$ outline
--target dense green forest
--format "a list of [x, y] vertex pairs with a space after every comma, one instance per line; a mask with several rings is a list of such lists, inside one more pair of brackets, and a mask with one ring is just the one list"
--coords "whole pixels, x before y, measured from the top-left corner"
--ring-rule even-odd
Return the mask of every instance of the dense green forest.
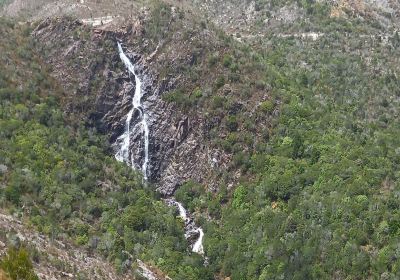
[[[215, 220], [198, 219], [206, 231], [205, 250], [212, 270], [235, 279], [396, 279], [400, 278], [399, 261], [399, 186], [400, 142], [399, 105], [400, 89], [399, 72], [400, 38], [397, 32], [386, 30], [375, 21], [346, 20], [328, 17], [329, 9], [322, 5], [308, 3], [311, 22], [300, 21], [289, 28], [302, 31], [306, 27], [325, 34], [317, 40], [304, 41], [294, 37], [283, 38], [272, 34], [259, 42], [262, 47], [256, 52], [237, 44], [231, 38], [225, 38], [232, 51], [222, 56], [209, 58], [210, 69], [219, 65], [227, 70], [214, 80], [216, 85], [246, 83], [245, 76], [256, 71], [259, 80], [248, 84], [248, 88], [254, 87], [269, 90], [273, 97], [262, 103], [251, 117], [243, 109], [232, 113], [230, 105], [239, 99], [251, 99], [254, 92], [241, 92], [239, 96], [211, 96], [203, 108], [211, 117], [223, 113], [225, 125], [214, 129], [228, 129], [227, 137], [210, 139], [218, 146], [233, 154], [232, 168], [240, 168], [243, 173], [240, 184], [233, 192], [227, 191], [227, 186], [221, 185], [217, 195], [205, 192], [203, 187], [191, 181], [179, 189], [175, 195], [188, 209], [209, 214]], [[257, 126], [262, 126], [262, 114], [270, 114], [278, 106], [279, 116], [272, 121], [273, 126], [255, 138]], [[184, 93], [174, 92], [169, 101], [185, 104]], [[389, 32], [387, 42], [383, 37], [384, 32]], [[228, 169], [221, 177], [231, 176]], [[232, 79], [232, 75], [238, 75], [241, 79]]]
[[[129, 254], [155, 265], [174, 279], [214, 279], [215, 275], [232, 279], [398, 279], [400, 275], [400, 202], [399, 198], [400, 166], [400, 127], [399, 118], [400, 82], [399, 77], [400, 37], [393, 31], [386, 42], [372, 34], [382, 32], [380, 25], [354, 20], [328, 19], [326, 7], [301, 0], [313, 16], [312, 27], [326, 34], [317, 40], [302, 41], [295, 37], [284, 38], [273, 36], [260, 40], [258, 48], [252, 49], [221, 34], [225, 52], [206, 52], [207, 59], [187, 71], [194, 75], [205, 69], [218, 69], [210, 96], [203, 95], [200, 81], [196, 80], [189, 93], [179, 88], [163, 97], [183, 110], [206, 113], [209, 118], [222, 115], [222, 126], [211, 128], [209, 135], [211, 144], [232, 155], [232, 165], [220, 174], [222, 178], [229, 177], [236, 169], [241, 171], [240, 185], [232, 189], [222, 183], [217, 193], [208, 192], [205, 187], [190, 181], [178, 189], [175, 195], [192, 213], [202, 213], [196, 222], [205, 230], [206, 267], [201, 256], [189, 253], [182, 222], [174, 209], [168, 208], [151, 187], [143, 184], [141, 176], [112, 158], [107, 138], [84, 123], [70, 123], [61, 106], [65, 94], [51, 77], [37, 52], [36, 42], [29, 37], [30, 29], [5, 21], [0, 22], [0, 32], [6, 40], [0, 40], [0, 206], [17, 214], [28, 213], [32, 226], [53, 237], [65, 236], [90, 250], [96, 250], [112, 261], [121, 272], [127, 271]], [[250, 116], [243, 110], [232, 110], [238, 99], [252, 98], [253, 92], [268, 91], [269, 97]], [[236, 96], [219, 96], [217, 91], [228, 83], [239, 84], [242, 91]], [[226, 131], [226, 137], [219, 137], [219, 130]], [[300, 22], [294, 29], [300, 29], [305, 23]], [[255, 80], [249, 78], [254, 73]]]
[[[228, 198], [225, 187], [216, 195], [202, 194], [200, 187], [190, 183], [178, 191], [178, 196], [192, 209], [200, 209], [214, 216], [217, 222], [202, 221], [206, 232], [205, 249], [213, 270], [220, 271], [234, 279], [396, 279], [400, 278], [399, 261], [399, 178], [400, 150], [399, 99], [400, 95], [399, 66], [395, 57], [399, 56], [399, 36], [394, 32], [387, 43], [371, 35], [380, 30], [373, 24], [320, 19], [320, 23], [328, 33], [317, 41], [302, 42], [295, 38], [279, 38], [271, 36], [264, 44], [265, 49], [254, 57], [254, 64], [265, 73], [262, 83], [271, 88], [276, 103], [280, 103], [280, 115], [264, 139], [251, 142], [251, 148], [246, 148], [244, 143], [234, 142], [227, 146], [234, 154], [234, 158], [245, 173], [240, 186]], [[227, 139], [239, 139], [235, 130]], [[334, 30], [347, 30], [342, 33]], [[266, 112], [271, 105], [267, 103]], [[236, 120], [242, 119], [236, 115]]]

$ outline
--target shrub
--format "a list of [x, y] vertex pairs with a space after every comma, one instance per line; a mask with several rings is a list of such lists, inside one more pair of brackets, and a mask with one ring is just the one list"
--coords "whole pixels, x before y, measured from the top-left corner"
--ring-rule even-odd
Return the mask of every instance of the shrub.
[[260, 110], [264, 113], [271, 113], [273, 111], [274, 107], [274, 105], [272, 101], [268, 100], [263, 102], [260, 105]]
[[29, 258], [28, 252], [24, 248], [16, 249], [12, 248], [8, 250], [8, 251], [6, 256], [1, 260], [0, 264], [0, 268], [3, 269], [6, 274], [13, 280], [18, 280], [22, 279], [27, 280], [36, 280], [40, 279], [35, 275], [34, 269], [33, 271], [33, 266]]
[[191, 105], [191, 102], [188, 96], [180, 89], [166, 93], [163, 97], [164, 101], [176, 103], [178, 106], [183, 107], [187, 107]]
[[225, 102], [225, 98], [220, 96], [214, 96], [212, 100], [212, 109], [222, 108]]
[[262, 80], [259, 80], [255, 81], [255, 87], [259, 90], [264, 90], [266, 86], [266, 83]]
[[237, 72], [239, 69], [239, 65], [236, 63], [232, 63], [229, 68], [230, 68], [231, 72]]
[[232, 65], [233, 59], [230, 55], [226, 54], [225, 53], [223, 60], [223, 66], [227, 68], [231, 66]]
[[218, 61], [218, 53], [213, 53], [215, 54], [211, 54], [208, 58], [208, 65], [211, 66], [215, 66]]
[[152, 10], [151, 17], [151, 18], [148, 23], [147, 30], [150, 37], [157, 41], [164, 37], [165, 33], [167, 30], [168, 23], [170, 20], [171, 14], [171, 10], [170, 6], [166, 4], [161, 1], [154, 1], [154, 6]]
[[192, 94], [195, 99], [201, 98], [203, 96], [202, 91], [200, 88], [196, 88], [193, 92]]
[[215, 87], [218, 89], [225, 85], [225, 78], [223, 76], [219, 76], [216, 81], [215, 83]]
[[238, 128], [238, 123], [236, 117], [236, 116], [231, 115], [233, 116], [229, 116], [226, 122], [226, 125], [229, 130], [230, 131], [232, 132], [237, 130]]

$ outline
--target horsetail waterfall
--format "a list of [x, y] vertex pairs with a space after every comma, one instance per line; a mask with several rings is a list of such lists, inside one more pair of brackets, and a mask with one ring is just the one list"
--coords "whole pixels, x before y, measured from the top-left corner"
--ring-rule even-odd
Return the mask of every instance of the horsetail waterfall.
[[[129, 73], [129, 77], [133, 75], [135, 83], [135, 89], [132, 101], [132, 107], [126, 116], [124, 133], [118, 137], [115, 144], [117, 151], [114, 157], [119, 161], [124, 162], [134, 169], [141, 170], [145, 181], [149, 178], [150, 172], [148, 169], [149, 157], [149, 132], [148, 115], [142, 103], [142, 98], [144, 94], [142, 86], [142, 82], [139, 77], [134, 65], [125, 53], [120, 43], [118, 42], [118, 48], [119, 56]], [[203, 242], [204, 233], [201, 227], [196, 227], [183, 206], [172, 198], [168, 199], [170, 205], [176, 207], [179, 211], [180, 216], [185, 222], [185, 237], [189, 239], [189, 236], [198, 235], [198, 237], [192, 248], [192, 252], [200, 254], [204, 254], [202, 241]], [[133, 153], [130, 152], [131, 136], [139, 130], [141, 134], [141, 140], [143, 143], [144, 157], [141, 164], [141, 159], [135, 158]], [[138, 111], [139, 119], [134, 123], [132, 124], [135, 111]]]

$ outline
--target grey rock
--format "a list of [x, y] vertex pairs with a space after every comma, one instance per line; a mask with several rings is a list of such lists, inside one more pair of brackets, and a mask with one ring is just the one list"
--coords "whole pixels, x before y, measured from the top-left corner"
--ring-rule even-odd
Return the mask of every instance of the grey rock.
[[[126, 54], [135, 65], [137, 73], [142, 82], [143, 97], [142, 106], [148, 115], [149, 131], [149, 157], [148, 174], [149, 180], [164, 196], [169, 196], [181, 185], [190, 180], [208, 185], [211, 180], [216, 177], [216, 170], [226, 168], [227, 157], [222, 155], [216, 164], [210, 160], [214, 151], [208, 147], [206, 138], [209, 132], [210, 128], [218, 126], [221, 120], [217, 119], [208, 120], [206, 116], [199, 114], [186, 114], [178, 109], [175, 105], [164, 101], [162, 96], [175, 88], [180, 78], [167, 74], [162, 80], [156, 70], [158, 65], [167, 62], [175, 66], [190, 64], [192, 60], [192, 56], [173, 51], [172, 53], [159, 53], [150, 60], [139, 54], [145, 47], [142, 41], [139, 46], [131, 34], [136, 32], [116, 31], [109, 31], [100, 33], [90, 41], [77, 40], [64, 35], [69, 32], [73, 33], [77, 25], [73, 23], [62, 22], [62, 24], [45, 22], [34, 34], [40, 41], [47, 45], [51, 51], [47, 56], [47, 62], [53, 66], [53, 74], [75, 98], [79, 99], [86, 95], [89, 100], [93, 100], [91, 111], [88, 117], [90, 124], [95, 126], [97, 130], [109, 136], [109, 140], [112, 145], [124, 131], [127, 113], [132, 109], [132, 99], [136, 86], [134, 77], [128, 73], [120, 61], [116, 43], [117, 38], [121, 41]], [[143, 133], [141, 129], [133, 129], [130, 144], [130, 151], [134, 159], [133, 167], [140, 169], [144, 159], [144, 152]], [[107, 40], [115, 42], [115, 49], [104, 48], [101, 42]], [[139, 112], [135, 112], [130, 124], [132, 128], [139, 122]], [[81, 110], [70, 106], [67, 111]], [[239, 106], [234, 106], [233, 111], [240, 110]], [[80, 65], [71, 62], [79, 59]], [[62, 25], [64, 30], [60, 30], [58, 25]], [[51, 46], [64, 46], [55, 49]]]
[[5, 165], [4, 164], [0, 164], [0, 174], [4, 174], [7, 173], [8, 169], [9, 168]]

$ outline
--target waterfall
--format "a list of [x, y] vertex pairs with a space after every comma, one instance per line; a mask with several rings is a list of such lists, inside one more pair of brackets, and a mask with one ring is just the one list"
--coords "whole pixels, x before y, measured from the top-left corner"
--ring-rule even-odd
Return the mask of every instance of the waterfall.
[[178, 202], [172, 198], [168, 198], [170, 199], [166, 199], [168, 205], [175, 206], [179, 211], [179, 215], [183, 220], [185, 224], [185, 238], [188, 239], [195, 235], [198, 235], [198, 237], [192, 248], [192, 252], [194, 252], [202, 255], [204, 254], [203, 241], [204, 233], [201, 227], [196, 227], [193, 220], [188, 215], [186, 210], [180, 202]]
[[[133, 75], [135, 79], [135, 91], [134, 95], [132, 99], [132, 109], [128, 112], [125, 123], [125, 130], [123, 134], [117, 138], [116, 144], [119, 148], [116, 153], [115, 157], [118, 161], [125, 162], [133, 168], [136, 169], [135, 160], [130, 152], [130, 138], [135, 129], [141, 129], [144, 136], [144, 159], [141, 168], [145, 181], [148, 177], [148, 172], [147, 168], [148, 164], [149, 144], [149, 127], [147, 122], [148, 118], [147, 114], [143, 108], [141, 101], [143, 96], [142, 83], [138, 76], [135, 72], [135, 68], [128, 57], [125, 54], [120, 43], [118, 41], [118, 49], [120, 58], [129, 72], [129, 75]], [[140, 120], [131, 130], [131, 123], [134, 111], [137, 110], [140, 112]]]
[[192, 251], [199, 254], [204, 254], [203, 241], [204, 233], [201, 227], [198, 228], [199, 237], [198, 239], [193, 246]]
[[186, 210], [181, 203], [177, 202], [176, 201], [176, 205], [177, 205], [179, 210], [180, 216], [185, 222], [186, 224], [187, 219], [188, 221]]
[[[144, 157], [141, 169], [145, 182], [148, 178], [149, 144], [149, 133], [148, 116], [142, 105], [141, 101], [143, 96], [142, 82], [135, 71], [135, 67], [127, 56], [126, 56], [120, 43], [118, 41], [118, 50], [120, 58], [129, 72], [129, 75], [133, 75], [135, 79], [135, 92], [132, 101], [132, 107], [126, 117], [124, 133], [118, 137], [115, 144], [118, 148], [115, 157], [118, 161], [124, 162], [131, 166], [132, 168], [137, 169], [138, 161], [130, 151], [130, 139], [133, 133], [139, 128], [143, 134], [144, 150]], [[185, 236], [187, 239], [194, 235], [198, 235], [198, 237], [192, 248], [192, 252], [200, 254], [204, 254], [203, 245], [203, 241], [204, 233], [201, 227], [196, 227], [193, 221], [193, 219], [189, 218], [186, 210], [182, 204], [172, 199], [167, 199], [168, 203], [178, 208], [180, 217], [185, 221]], [[131, 128], [131, 123], [135, 110], [138, 110], [140, 114], [140, 121]], [[146, 276], [145, 276], [146, 279], [152, 279]]]

